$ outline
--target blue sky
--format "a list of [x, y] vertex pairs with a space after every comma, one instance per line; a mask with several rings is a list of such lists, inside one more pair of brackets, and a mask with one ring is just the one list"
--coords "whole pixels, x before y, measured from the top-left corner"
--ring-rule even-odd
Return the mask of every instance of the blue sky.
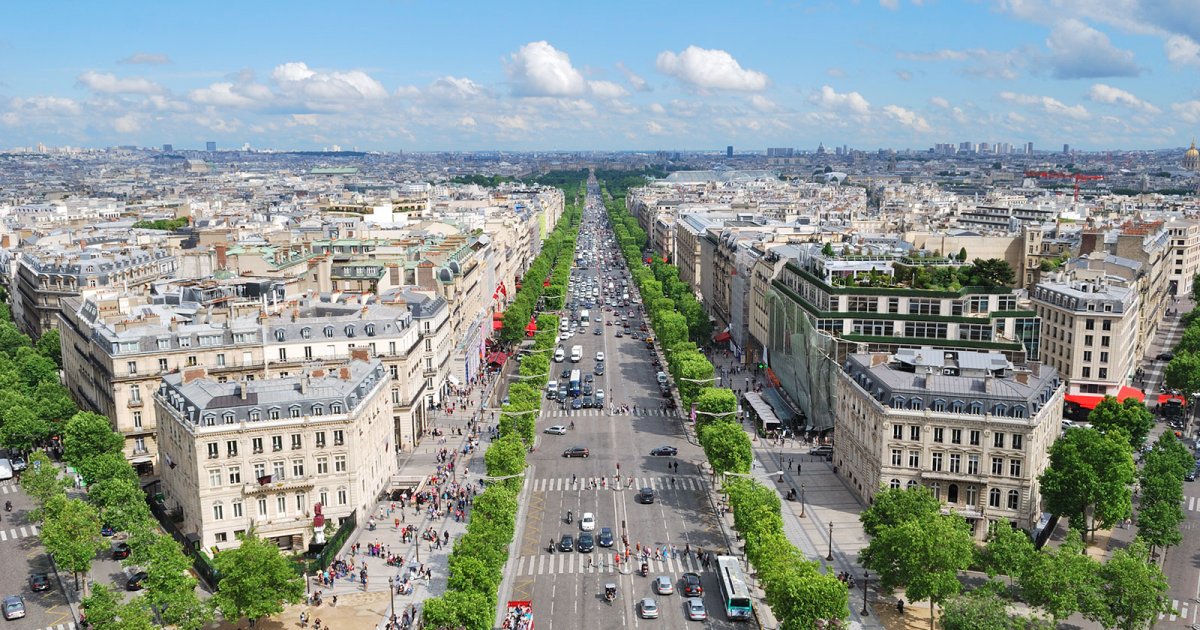
[[1082, 149], [1155, 148], [1185, 146], [1200, 129], [1200, 12], [1194, 0], [891, 0], [764, 2], [518, 2], [83, 2], [50, 1], [9, 4], [0, 31], [0, 148], [37, 144], [99, 147], [123, 144], [201, 148], [207, 139], [226, 147], [309, 149], [333, 146], [371, 150], [701, 149], [829, 146], [923, 148], [942, 142], [1034, 142], [1039, 149], [1069, 144]]

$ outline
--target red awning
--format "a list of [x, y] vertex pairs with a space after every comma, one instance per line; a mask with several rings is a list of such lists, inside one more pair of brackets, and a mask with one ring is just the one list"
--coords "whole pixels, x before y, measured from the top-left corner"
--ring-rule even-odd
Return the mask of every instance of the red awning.
[[492, 323], [493, 325], [493, 330], [498, 330], [503, 328], [503, 322], [501, 318], [495, 318]]
[[1171, 401], [1175, 401], [1181, 404], [1186, 404], [1186, 399], [1183, 395], [1163, 394], [1158, 395], [1158, 405], [1162, 406]]
[[494, 352], [489, 354], [487, 358], [487, 363], [502, 366], [505, 362], [507, 358], [506, 354], [502, 352]]
[[714, 336], [713, 341], [719, 343], [723, 343], [728, 341], [731, 339], [731, 335], [728, 331], [724, 331]]
[[[1079, 394], [1075, 395], [1066, 395], [1065, 400], [1076, 404], [1085, 409], [1093, 409], [1103, 400], [1105, 396], [1097, 395], [1088, 395]], [[1145, 396], [1144, 392], [1135, 388], [1125, 386], [1121, 386], [1116, 397], [1119, 402], [1129, 398], [1137, 399], [1140, 402], [1144, 402]]]

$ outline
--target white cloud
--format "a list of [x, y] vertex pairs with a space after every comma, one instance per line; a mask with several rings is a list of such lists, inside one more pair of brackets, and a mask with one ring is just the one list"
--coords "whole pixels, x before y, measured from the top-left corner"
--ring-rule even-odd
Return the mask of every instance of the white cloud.
[[187, 111], [188, 107], [186, 103], [173, 99], [163, 95], [151, 95], [146, 99], [156, 110], [163, 111], [182, 112]]
[[318, 114], [303, 114], [293, 113], [290, 117], [290, 121], [286, 124], [289, 126], [293, 126], [316, 127], [320, 123]]
[[165, 65], [170, 63], [171, 61], [168, 55], [164, 54], [155, 53], [135, 52], [129, 56], [118, 61], [118, 63], [125, 64]]
[[432, 82], [427, 90], [428, 94], [441, 100], [454, 101], [470, 100], [484, 95], [485, 91], [483, 87], [469, 78], [461, 78], [447, 75], [439, 78]]
[[898, 9], [900, 4], [898, 0], [879, 0], [880, 6], [886, 9], [893, 10], [893, 11]]
[[980, 48], [962, 50], [946, 49], [929, 52], [898, 52], [897, 57], [905, 60], [921, 62], [966, 62], [961, 71], [965, 75], [978, 78], [1011, 80], [1018, 77], [1017, 70], [1030, 53], [1026, 51], [996, 51]]
[[477, 125], [475, 118], [471, 116], [464, 116], [459, 119], [458, 124], [460, 127], [467, 128], [475, 128]]
[[1088, 98], [1094, 102], [1119, 105], [1150, 114], [1157, 114], [1161, 112], [1159, 108], [1138, 98], [1130, 92], [1104, 84], [1095, 84], [1089, 89]]
[[897, 78], [903, 81], [908, 81], [913, 78], [913, 74], [909, 71], [901, 69], [895, 71]]
[[1065, 117], [1077, 120], [1082, 120], [1090, 118], [1090, 113], [1082, 105], [1068, 106], [1058, 100], [1048, 96], [1043, 96], [1020, 94], [1006, 91], [1000, 93], [1000, 97], [1004, 100], [1041, 110], [1046, 113]]
[[598, 97], [606, 99], [615, 99], [625, 96], [629, 93], [625, 88], [618, 84], [610, 81], [596, 80], [588, 81], [588, 86], [591, 93]]
[[947, 109], [951, 106], [948, 100], [939, 96], [935, 96], [930, 98], [930, 103], [937, 107], [944, 109]]
[[1172, 104], [1171, 108], [1174, 116], [1178, 118], [1183, 122], [1194, 125], [1200, 123], [1200, 100], [1193, 100], [1184, 102]]
[[82, 109], [78, 102], [69, 98], [47, 96], [43, 97], [15, 98], [10, 100], [10, 108], [15, 111], [59, 116], [64, 115], [77, 115], [81, 113]]
[[102, 73], [90, 70], [81, 74], [77, 79], [78, 84], [94, 92], [109, 94], [157, 94], [163, 92], [163, 88], [156, 83], [147, 79], [138, 77], [126, 78], [120, 78], [110, 73]]
[[343, 72], [337, 71], [319, 71], [311, 69], [304, 62], [289, 62], [278, 66], [274, 69], [271, 76], [284, 94], [306, 100], [333, 104], [383, 99], [388, 95], [387, 90], [376, 80], [364, 72], [357, 70]]
[[1168, 60], [1172, 63], [1179, 65], [1187, 65], [1200, 66], [1200, 43], [1190, 37], [1183, 35], [1176, 35], [1167, 38], [1164, 46]]
[[1045, 43], [1050, 52], [1050, 61], [1053, 76], [1060, 79], [1093, 78], [1112, 76], [1137, 76], [1142, 70], [1134, 61], [1134, 53], [1119, 49], [1112, 45], [1107, 35], [1074, 18], [1070, 18], [1057, 23]]
[[117, 118], [112, 121], [113, 129], [119, 133], [135, 133], [141, 130], [141, 124], [138, 116], [132, 112], [123, 116]]
[[510, 57], [505, 69], [509, 77], [514, 83], [516, 94], [522, 96], [575, 96], [583, 94], [587, 89], [587, 83], [581, 73], [572, 66], [568, 55], [543, 40], [526, 44]]
[[657, 57], [656, 66], [659, 71], [684, 83], [699, 89], [717, 89], [743, 91], [762, 91], [769, 85], [769, 79], [765, 73], [743, 68], [727, 51], [715, 49], [705, 49], [694, 46], [690, 46], [679, 54], [669, 51], [663, 51]]
[[809, 98], [810, 102], [829, 110], [844, 111], [858, 115], [866, 115], [870, 113], [870, 104], [859, 92], [838, 93], [831, 87], [827, 85], [822, 87], [820, 92]]
[[188, 98], [192, 101], [202, 105], [236, 107], [252, 107], [270, 99], [273, 95], [267, 87], [257, 84], [242, 84], [236, 85], [230, 82], [217, 82], [206, 87], [193, 90], [188, 93]]
[[831, 67], [827, 68], [825, 72], [827, 76], [834, 78], [843, 78], [847, 75], [844, 69], [840, 67]]
[[652, 113], [661, 115], [666, 113], [665, 107], [659, 103], [651, 103], [648, 107]]
[[622, 62], [618, 61], [616, 64], [617, 68], [622, 72], [631, 86], [635, 91], [642, 92], [652, 91], [651, 87], [645, 79], [630, 69]]
[[772, 113], [778, 111], [780, 109], [777, 103], [766, 97], [758, 94], [754, 94], [748, 99], [753, 108], [760, 112], [767, 113]]
[[516, 115], [512, 116], [500, 116], [496, 118], [497, 125], [503, 129], [509, 131], [530, 131], [530, 126], [523, 116]]
[[889, 117], [902, 125], [921, 133], [929, 132], [931, 128], [925, 119], [910, 110], [894, 105], [888, 105], [883, 107], [884, 113]]
[[653, 121], [651, 121], [646, 124], [646, 130], [648, 134], [655, 135], [661, 135], [665, 133], [664, 127], [660, 124]]

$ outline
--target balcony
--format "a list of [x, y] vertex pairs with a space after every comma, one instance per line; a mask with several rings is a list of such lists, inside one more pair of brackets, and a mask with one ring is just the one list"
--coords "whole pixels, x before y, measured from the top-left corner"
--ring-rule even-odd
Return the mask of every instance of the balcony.
[[271, 474], [258, 479], [256, 483], [243, 484], [243, 495], [252, 495], [301, 490], [311, 490], [315, 485], [315, 479], [311, 476], [284, 478], [276, 481]]
[[130, 408], [141, 408], [144, 404], [143, 399], [140, 398], [136, 399], [131, 399], [127, 401], [127, 406]]

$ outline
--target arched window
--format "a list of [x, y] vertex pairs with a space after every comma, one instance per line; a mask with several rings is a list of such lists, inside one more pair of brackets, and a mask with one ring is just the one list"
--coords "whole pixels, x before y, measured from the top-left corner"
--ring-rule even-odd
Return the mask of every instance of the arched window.
[[906, 489], [911, 489], [917, 486], [918, 485], [916, 481], [914, 480], [909, 480], [906, 485]]
[[953, 504], [957, 504], [959, 496], [959, 489], [957, 484], [952, 483], [947, 486], [947, 502]]
[[899, 489], [901, 488], [901, 484], [900, 480], [896, 479], [892, 479], [889, 484], [890, 489]]
[[345, 325], [344, 331], [346, 336], [351, 338], [355, 336], [355, 329], [353, 324]]
[[989, 495], [988, 502], [989, 506], [999, 508], [1001, 503], [1001, 493], [999, 489], [994, 488], [989, 491]]
[[1019, 492], [1015, 490], [1011, 490], [1008, 492], [1007, 503], [1007, 508], [1011, 510], [1017, 510], [1019, 507], [1019, 500], [1020, 502]]
[[331, 325], [326, 325], [323, 330], [325, 338], [332, 338], [334, 334], [334, 327]]

